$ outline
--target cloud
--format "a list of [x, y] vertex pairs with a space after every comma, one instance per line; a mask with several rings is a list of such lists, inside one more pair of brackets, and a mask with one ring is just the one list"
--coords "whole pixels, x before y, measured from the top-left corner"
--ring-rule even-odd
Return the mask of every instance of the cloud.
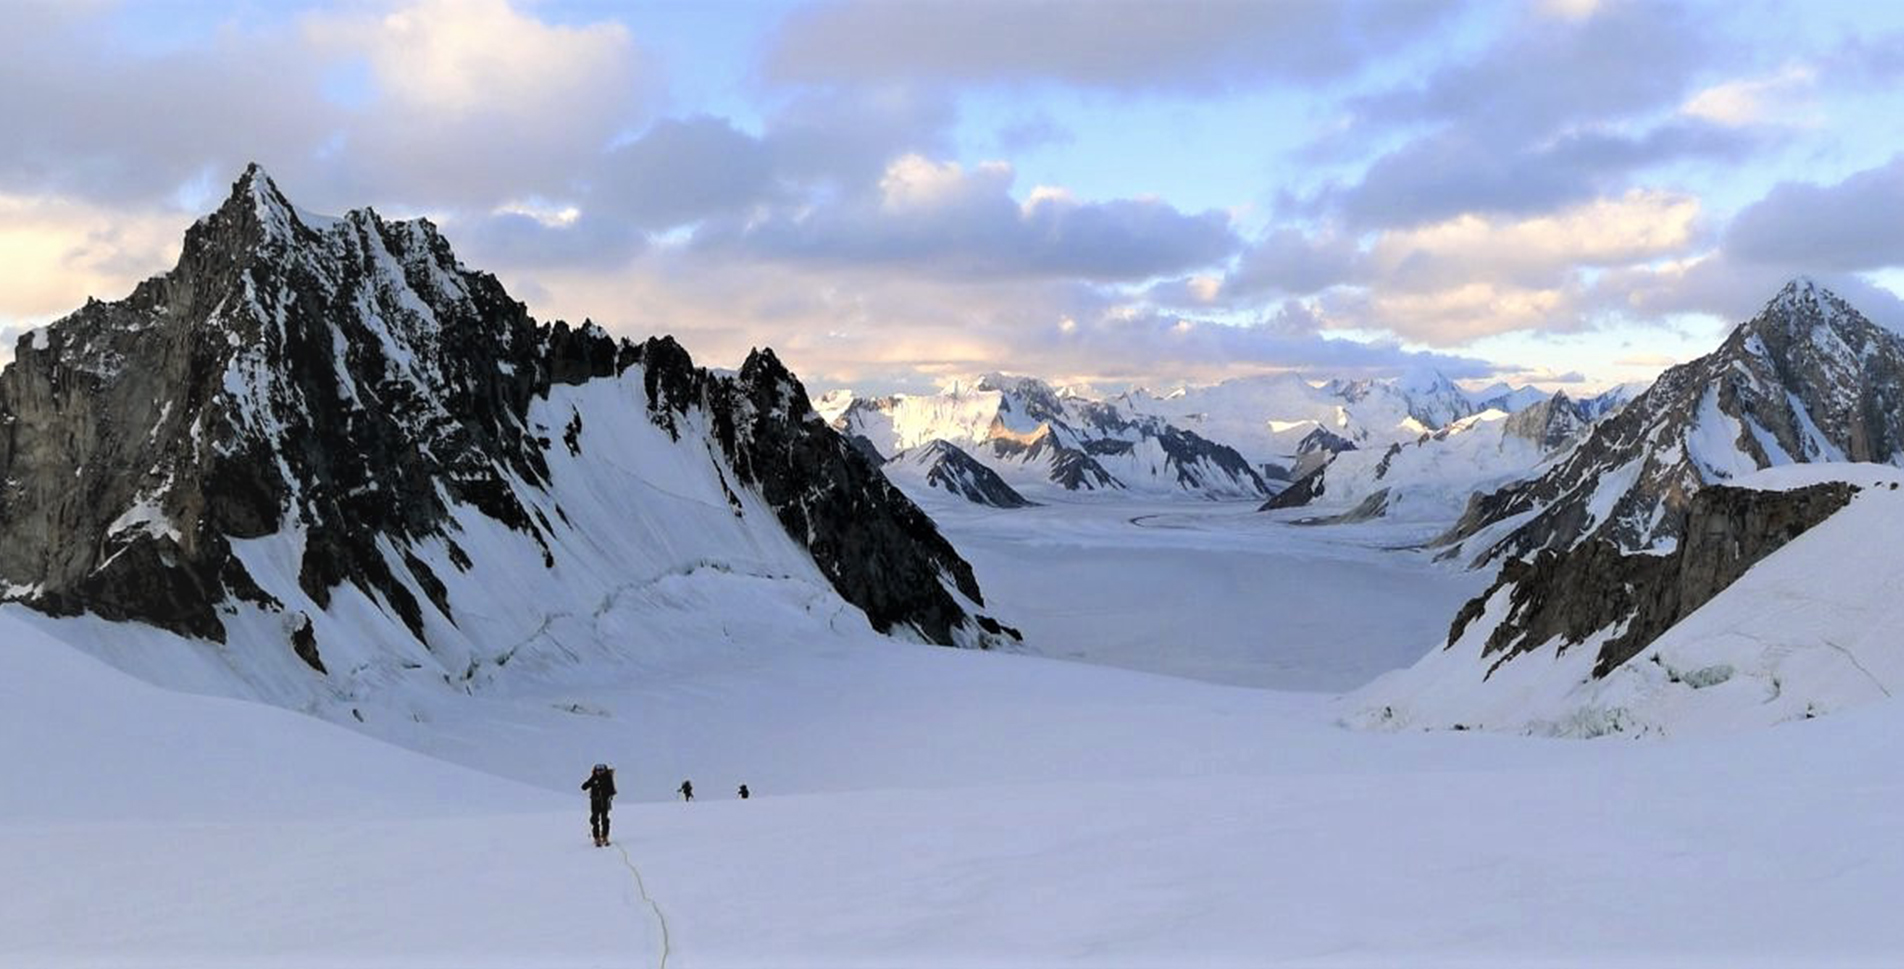
[[1226, 297], [1241, 298], [1272, 292], [1307, 295], [1335, 285], [1355, 281], [1360, 274], [1364, 255], [1353, 239], [1338, 235], [1312, 237], [1295, 228], [1284, 227], [1271, 230], [1245, 252], [1221, 287]]
[[1690, 97], [1680, 109], [1683, 114], [1721, 125], [1739, 127], [1768, 123], [1791, 115], [1797, 109], [1803, 95], [1810, 92], [1816, 82], [1816, 71], [1805, 65], [1790, 65], [1769, 76], [1733, 80], [1707, 87]]
[[1520, 330], [1559, 331], [1577, 329], [1586, 322], [1573, 310], [1581, 284], [1573, 280], [1555, 287], [1523, 287], [1488, 281], [1475, 281], [1435, 289], [1415, 290], [1374, 288], [1362, 293], [1338, 297], [1334, 319], [1340, 324], [1362, 330], [1380, 330], [1435, 346], [1459, 346], [1487, 336]]
[[1332, 337], [1312, 330], [1314, 308], [1301, 304], [1286, 304], [1254, 324], [1237, 325], [1153, 312], [1107, 313], [1086, 324], [1048, 334], [1049, 345], [1063, 349], [1058, 355], [1097, 361], [1096, 380], [1126, 379], [1154, 383], [1161, 377], [1195, 374], [1207, 380], [1273, 369], [1306, 369], [1337, 375], [1390, 375], [1427, 366], [1456, 379], [1487, 377], [1501, 369], [1497, 364], [1471, 356], [1408, 350], [1395, 341], [1371, 341]]
[[1012, 168], [999, 161], [969, 167], [913, 154], [893, 159], [872, 191], [825, 205], [776, 211], [744, 221], [709, 225], [694, 238], [697, 250], [790, 261], [902, 266], [924, 274], [969, 278], [988, 276], [1059, 276], [1093, 280], [1142, 280], [1205, 266], [1226, 259], [1239, 245], [1224, 212], [1185, 214], [1157, 200], [1078, 201], [1062, 191], [1036, 191], [1022, 204], [1011, 197]]
[[1367, 271], [1384, 288], [1418, 291], [1440, 289], [1478, 280], [1536, 288], [1554, 288], [1582, 269], [1629, 264], [1687, 252], [1695, 241], [1700, 205], [1694, 196], [1634, 189], [1616, 198], [1603, 198], [1543, 215], [1513, 220], [1465, 214], [1439, 223], [1379, 234], [1367, 255]]
[[1859, 82], [1890, 81], [1904, 74], [1904, 31], [1892, 31], [1881, 33], [1860, 30], [1849, 35], [1826, 61]]
[[1632, 114], [1677, 101], [1705, 61], [1710, 34], [1682, 8], [1667, 4], [1611, 3], [1583, 18], [1526, 17], [1503, 33], [1500, 39], [1470, 58], [1450, 62], [1420, 82], [1357, 99], [1350, 105], [1359, 120], [1398, 123], [1459, 121], [1496, 136], [1528, 131], [1538, 137], [1573, 125]]
[[1000, 150], [1007, 153], [1014, 153], [1069, 144], [1075, 139], [1073, 133], [1047, 114], [1038, 113], [1002, 126], [995, 134], [994, 141]]
[[1122, 92], [1217, 93], [1274, 81], [1309, 81], [1352, 74], [1372, 57], [1393, 51], [1426, 34], [1446, 17], [1453, 5], [1435, 0], [1281, 0], [1212, 0], [1097, 2], [1093, 0], [913, 0], [905, 3], [849, 0], [798, 10], [785, 20], [766, 53], [764, 73], [775, 82], [836, 84], [975, 84], [1049, 81]]
[[1156, 385], [1184, 380], [1209, 381], [1291, 367], [1335, 374], [1389, 375], [1417, 365], [1437, 366], [1454, 376], [1484, 376], [1494, 365], [1467, 355], [1412, 352], [1393, 341], [1361, 341], [1320, 333], [1319, 308], [1309, 302], [1284, 302], [1242, 326], [1160, 311], [1113, 289], [1042, 277], [959, 279], [893, 272], [882, 266], [788, 262], [735, 255], [716, 260], [688, 250], [659, 248], [639, 254], [625, 269], [606, 273], [563, 268], [502, 274], [512, 293], [542, 292], [542, 298], [525, 297], [541, 318], [591, 316], [614, 331], [637, 337], [663, 332], [680, 333], [703, 363], [735, 366], [751, 347], [771, 345], [810, 386], [881, 390], [930, 385], [939, 377], [999, 368], [1039, 374], [1061, 382]]
[[1304, 157], [1339, 162], [1379, 150], [1357, 178], [1316, 191], [1301, 208], [1313, 216], [1334, 217], [1357, 229], [1418, 225], [1463, 214], [1527, 215], [1625, 190], [1635, 172], [1684, 158], [1738, 159], [1763, 142], [1768, 135], [1695, 114], [1659, 115], [1682, 105], [1713, 53], [1712, 31], [1672, 5], [1622, 2], [1562, 17], [1530, 12], [1475, 55], [1446, 63], [1421, 80], [1350, 99], [1346, 126], [1311, 144]]
[[1602, 5], [1603, 0], [1541, 0], [1537, 9], [1544, 15], [1574, 21], [1586, 19], [1596, 13]]
[[555, 218], [518, 208], [504, 208], [484, 215], [458, 218], [445, 226], [454, 233], [459, 251], [477, 265], [540, 268], [560, 266], [604, 269], [617, 267], [648, 246], [648, 237], [631, 223], [569, 209], [563, 213], [571, 218]]
[[1818, 282], [1844, 298], [1874, 322], [1904, 333], [1904, 303], [1895, 292], [1849, 272], [1809, 272], [1801, 265], [1746, 264], [1731, 258], [1721, 249], [1692, 258], [1610, 272], [1599, 278], [1583, 300], [1602, 308], [1646, 320], [1686, 313], [1711, 315], [1729, 323], [1743, 322], [1756, 315], [1787, 281], [1800, 273], [1814, 275]]
[[774, 198], [777, 179], [771, 149], [759, 139], [739, 131], [725, 120], [704, 116], [659, 121], [636, 140], [613, 149], [603, 161], [588, 194], [590, 204], [644, 229], [666, 229], [716, 215], [740, 211]]
[[10, 5], [0, 42], [0, 191], [39, 193], [111, 203], [150, 203], [210, 169], [233, 173], [260, 152], [288, 157], [317, 151], [338, 117], [334, 108], [318, 96], [324, 66], [287, 34], [228, 26], [180, 47], [145, 51], [129, 50], [119, 43], [105, 7], [30, 3]]
[[0, 323], [31, 325], [60, 316], [79, 307], [87, 298], [116, 299], [125, 296], [137, 282], [175, 261], [188, 218], [160, 210], [109, 208], [57, 197], [0, 194], [0, 292], [5, 294], [5, 304], [0, 306]]
[[526, 193], [558, 194], [568, 189], [575, 173], [591, 165], [613, 138], [640, 123], [660, 87], [628, 29], [612, 20], [578, 26], [548, 24], [499, 0], [415, 0], [386, 13], [314, 14], [305, 20], [302, 33], [313, 49], [328, 57], [367, 65], [372, 89], [366, 104], [347, 107], [341, 135], [349, 147], [329, 166], [351, 194], [396, 193], [412, 205], [466, 204]]
[[[1517, 218], [1466, 214], [1415, 227], [1372, 233], [1360, 244], [1338, 233], [1305, 234], [1289, 228], [1271, 230], [1238, 259], [1213, 302], [1234, 308], [1266, 293], [1309, 295], [1327, 292], [1327, 326], [1385, 331], [1434, 346], [1458, 346], [1483, 337], [1519, 330], [1571, 330], [1586, 324], [1586, 309], [1580, 302], [1587, 272], [1689, 255], [1705, 241], [1697, 198], [1687, 195], [1638, 189], [1539, 215]], [[1161, 288], [1156, 297], [1170, 306], [1169, 298], [1187, 295], [1184, 289]]]
[[[26, 4], [0, 35], [0, 192], [43, 192], [98, 201], [149, 203], [198, 182], [219, 185], [253, 159], [300, 187], [313, 206], [332, 208], [376, 202], [410, 207], [491, 205], [525, 194], [557, 194], [616, 137], [641, 124], [659, 86], [628, 30], [618, 24], [550, 25], [499, 0], [417, 0], [252, 22], [213, 20], [165, 45], [138, 42], [136, 8]], [[188, 20], [201, 12], [183, 8], [167, 17]]]
[[1745, 263], [1845, 272], [1904, 266], [1904, 154], [1882, 165], [1855, 173], [1833, 185], [1785, 181], [1740, 212], [1727, 231], [1724, 244], [1730, 257]]
[[1691, 157], [1725, 158], [1738, 156], [1758, 141], [1752, 133], [1695, 120], [1666, 123], [1636, 135], [1584, 130], [1525, 144], [1502, 146], [1478, 139], [1466, 128], [1452, 127], [1414, 140], [1374, 161], [1355, 186], [1324, 194], [1322, 204], [1337, 211], [1352, 225], [1363, 227], [1408, 226], [1468, 213], [1522, 215], [1579, 202], [1620, 189], [1635, 170], [1677, 159]]

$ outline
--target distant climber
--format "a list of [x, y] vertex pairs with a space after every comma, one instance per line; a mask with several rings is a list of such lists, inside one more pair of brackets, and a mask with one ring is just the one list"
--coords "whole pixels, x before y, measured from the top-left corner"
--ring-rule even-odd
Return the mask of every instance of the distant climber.
[[684, 780], [676, 792], [681, 794], [685, 801], [691, 802], [693, 799], [693, 788], [690, 780]]
[[589, 778], [581, 784], [581, 789], [589, 792], [590, 802], [590, 825], [595, 845], [600, 848], [609, 844], [611, 802], [616, 793], [612, 769], [607, 764], [596, 764]]
[[739, 786], [738, 795], [740, 799], [747, 799], [751, 796], [747, 785], [743, 783]]

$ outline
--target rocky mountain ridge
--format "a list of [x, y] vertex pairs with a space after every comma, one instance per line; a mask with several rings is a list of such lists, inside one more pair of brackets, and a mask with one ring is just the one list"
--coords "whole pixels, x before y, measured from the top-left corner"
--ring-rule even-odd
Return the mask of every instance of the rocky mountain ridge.
[[1565, 550], [1596, 534], [1629, 551], [1669, 548], [1680, 536], [1687, 502], [1700, 488], [1774, 465], [1823, 461], [1904, 464], [1904, 338], [1871, 323], [1843, 300], [1804, 278], [1786, 285], [1757, 316], [1736, 328], [1716, 352], [1669, 370], [1624, 408], [1597, 425], [1572, 453], [1538, 477], [1474, 497], [1456, 525], [1440, 541], [1453, 554], [1477, 565], [1548, 548]]
[[[465, 268], [429, 221], [390, 222], [367, 208], [334, 219], [297, 210], [263, 171], [252, 165], [219, 209], [189, 228], [178, 265], [115, 302], [95, 302], [21, 339], [0, 387], [0, 587], [8, 598], [60, 616], [88, 613], [224, 643], [241, 616], [276, 615], [276, 638], [319, 675], [339, 633], [327, 617], [340, 590], [353, 589], [430, 653], [467, 618], [453, 592], [470, 572], [491, 569], [556, 572], [575, 525], [567, 519], [571, 481], [556, 481], [551, 463], [575, 466], [594, 424], [612, 425], [631, 416], [574, 404], [554, 428], [534, 416], [584, 384], [636, 381], [642, 419], [701, 462], [737, 524], [735, 542], [766, 529], [793, 539], [810, 566], [771, 553], [796, 571], [810, 568], [876, 627], [946, 644], [983, 645], [1010, 638], [976, 612], [983, 599], [970, 569], [923, 514], [813, 412], [802, 387], [769, 350], [758, 350], [731, 376], [700, 369], [671, 338], [618, 342], [593, 325], [538, 324], [493, 276]], [[467, 547], [476, 515], [533, 550], [530, 561], [485, 562]]]
[[1233, 449], [1153, 417], [1131, 415], [1114, 403], [1063, 394], [1037, 378], [990, 373], [968, 384], [955, 386], [938, 395], [897, 395], [865, 399], [847, 394], [832, 395], [820, 405], [838, 430], [886, 456], [944, 441], [1018, 489], [1039, 488], [1075, 493], [1131, 491], [1212, 498], [1265, 497], [1272, 490], [1259, 471]]
[[1510, 415], [1490, 408], [1407, 442], [1397, 442], [1380, 451], [1334, 446], [1333, 442], [1348, 443], [1332, 435], [1311, 447], [1325, 431], [1318, 429], [1305, 439], [1296, 481], [1261, 507], [1263, 511], [1323, 506], [1317, 514], [1300, 520], [1306, 524], [1345, 524], [1404, 514], [1414, 518], [1444, 522], [1457, 515], [1473, 494], [1532, 476], [1581, 438], [1591, 423], [1583, 406], [1559, 391]]

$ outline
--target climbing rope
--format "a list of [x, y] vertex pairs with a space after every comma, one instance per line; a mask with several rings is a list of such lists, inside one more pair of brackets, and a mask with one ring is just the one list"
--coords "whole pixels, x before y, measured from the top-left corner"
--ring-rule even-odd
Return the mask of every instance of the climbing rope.
[[666, 969], [671, 952], [671, 941], [669, 927], [666, 919], [655, 900], [648, 893], [641, 873], [623, 846], [618, 841], [612, 844], [620, 854], [624, 864], [632, 873], [642, 901], [646, 903], [653, 912], [661, 931], [661, 954], [659, 968]]

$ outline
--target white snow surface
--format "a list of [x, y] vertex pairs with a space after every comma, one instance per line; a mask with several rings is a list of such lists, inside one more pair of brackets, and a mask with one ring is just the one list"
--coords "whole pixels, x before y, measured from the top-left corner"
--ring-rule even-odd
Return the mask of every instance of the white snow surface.
[[[1123, 493], [1211, 498], [1264, 497], [1255, 484], [1208, 461], [1197, 461], [1189, 473], [1194, 480], [1186, 483], [1155, 436], [1156, 428], [1098, 426], [1092, 409], [1111, 407], [1117, 420], [1134, 425], [1147, 416], [1081, 397], [1066, 395], [1033, 378], [988, 374], [970, 383], [955, 383], [939, 394], [894, 396], [862, 400], [857, 408], [850, 392], [824, 394], [815, 409], [844, 432], [865, 437], [886, 458], [940, 441], [955, 443], [1018, 490], [1040, 499], [1081, 494], [1117, 495]], [[1102, 445], [1089, 458], [1115, 481], [1086, 474], [1076, 490], [1057, 484], [1061, 459], [1057, 449], [1084, 451], [1088, 444]]]
[[[1904, 925], [1890, 915], [1904, 869], [1893, 809], [1904, 791], [1904, 708], [1891, 701], [1767, 730], [1641, 743], [1575, 743], [1483, 733], [1342, 730], [1331, 695], [1238, 687], [1051, 659], [900, 644], [818, 610], [795, 583], [713, 570], [678, 578], [622, 627], [623, 648], [579, 663], [517, 661], [456, 691], [400, 682], [363, 694], [337, 724], [250, 702], [171, 692], [131, 679], [76, 650], [194, 667], [201, 689], [232, 679], [209, 646], [201, 654], [151, 630], [0, 608], [0, 872], [0, 966], [927, 966], [1751, 966], [1892, 964], [1904, 950]], [[1036, 649], [1124, 634], [1121, 650], [1153, 642], [1153, 666], [1222, 679], [1240, 657], [1289, 686], [1368, 670], [1383, 611], [1396, 614], [1392, 661], [1461, 588], [1420, 596], [1443, 573], [1417, 553], [1383, 551], [1414, 534], [1396, 525], [1302, 529], [1222, 503], [1115, 507], [1099, 502], [1005, 512], [954, 504], [935, 511]], [[1883, 636], [1901, 617], [1869, 610], [1899, 578], [1885, 558], [1901, 515], [1887, 487], [1767, 559], [1708, 629], [1660, 645], [1677, 669], [1696, 673], [1710, 635], [1792, 636], [1830, 616], [1831, 636], [1890, 684]], [[617, 848], [590, 847], [578, 782], [599, 759], [618, 766]], [[1763, 650], [1786, 684], [1863, 690], [1819, 649]], [[1677, 687], [1682, 721], [1723, 692], [1764, 683], [1745, 669], [1700, 691]], [[1831, 567], [1831, 602], [1793, 600], [1795, 574], [1861, 547]], [[1226, 643], [1260, 620], [1255, 655], [1223, 655]], [[622, 499], [663, 517], [694, 506], [651, 496]], [[529, 607], [494, 585], [493, 621]], [[682, 778], [693, 778], [702, 799], [691, 805], [669, 799]], [[1308, 634], [1273, 618], [1307, 608]], [[1037, 530], [1007, 524], [1021, 515], [1048, 515]], [[1227, 569], [1238, 581], [1193, 593]]]
[[1496, 592], [1486, 611], [1453, 645], [1432, 651], [1413, 667], [1384, 675], [1343, 700], [1342, 713], [1353, 724], [1392, 729], [1455, 727], [1562, 736], [1710, 734], [1777, 725], [1887, 700], [1904, 688], [1904, 654], [1895, 633], [1904, 621], [1904, 563], [1893, 552], [1904, 539], [1904, 473], [1887, 465], [1861, 464], [1794, 464], [1766, 469], [1726, 482], [1735, 486], [1782, 491], [1828, 481], [1848, 481], [1861, 487], [1849, 506], [1781, 547], [1602, 680], [1590, 677], [1598, 647], [1620, 630], [1607, 630], [1569, 647], [1556, 639], [1489, 672], [1498, 656], [1482, 656], [1482, 646], [1506, 605], [1507, 588]]
[[1407, 520], [1449, 522], [1458, 517], [1472, 494], [1488, 492], [1541, 471], [1551, 457], [1535, 442], [1505, 431], [1509, 415], [1493, 409], [1456, 420], [1443, 430], [1385, 448], [1363, 448], [1337, 453], [1323, 470], [1324, 494], [1305, 508], [1306, 515], [1321, 517], [1349, 512], [1378, 492], [1385, 492], [1385, 516]]

